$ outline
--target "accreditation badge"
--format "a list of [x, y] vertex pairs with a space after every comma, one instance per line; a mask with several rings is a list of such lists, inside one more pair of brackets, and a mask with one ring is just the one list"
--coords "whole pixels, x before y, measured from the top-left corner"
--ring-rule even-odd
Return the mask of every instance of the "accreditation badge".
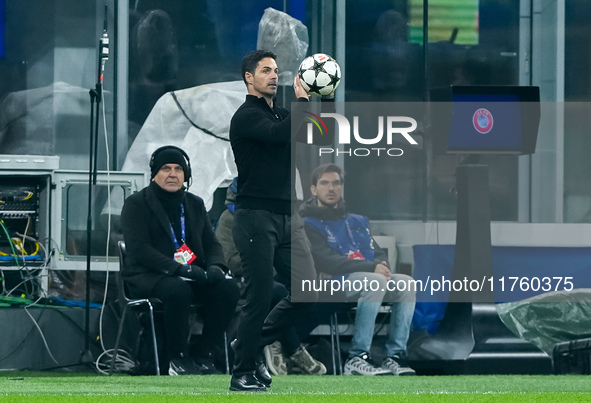
[[349, 258], [355, 260], [365, 260], [364, 256], [363, 256], [359, 250], [357, 251], [349, 251], [347, 255], [348, 257]]
[[177, 251], [174, 255], [174, 259], [175, 261], [184, 265], [188, 265], [192, 263], [196, 258], [196, 257], [195, 253], [191, 251], [189, 247], [185, 244], [183, 244]]

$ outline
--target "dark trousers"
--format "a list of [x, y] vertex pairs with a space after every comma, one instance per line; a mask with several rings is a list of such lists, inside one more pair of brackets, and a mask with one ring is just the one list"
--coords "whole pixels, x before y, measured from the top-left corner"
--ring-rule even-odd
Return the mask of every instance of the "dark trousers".
[[[233, 373], [238, 376], [255, 371], [257, 357], [263, 346], [280, 339], [284, 333], [304, 322], [312, 315], [314, 303], [317, 296], [313, 293], [308, 293], [302, 297], [311, 302], [292, 302], [292, 293], [301, 291], [301, 281], [315, 279], [316, 275], [313, 262], [304, 232], [302, 219], [298, 216], [276, 214], [261, 210], [237, 209], [235, 215], [233, 237], [241, 258], [245, 286], [244, 293], [245, 304], [242, 308], [238, 328]], [[277, 273], [277, 280], [285, 284], [289, 294], [285, 297], [269, 312], [273, 292], [274, 268]]]
[[203, 352], [211, 351], [222, 343], [224, 332], [228, 326], [236, 307], [239, 296], [239, 290], [237, 284], [232, 280], [226, 279], [214, 285], [197, 286], [194, 281], [185, 281], [178, 277], [164, 277], [154, 287], [151, 296], [160, 299], [163, 303], [163, 325], [166, 350], [170, 358], [179, 356], [181, 353], [188, 354], [188, 339], [190, 330], [189, 321], [191, 307], [192, 303], [203, 304], [198, 309], [198, 313], [203, 321], [202, 341], [201, 343]]

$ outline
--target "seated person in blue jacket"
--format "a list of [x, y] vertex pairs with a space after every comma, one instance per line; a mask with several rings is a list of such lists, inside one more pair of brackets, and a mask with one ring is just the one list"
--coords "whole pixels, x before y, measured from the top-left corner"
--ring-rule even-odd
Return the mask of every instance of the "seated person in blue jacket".
[[[126, 199], [121, 213], [122, 229], [127, 251], [125, 269], [122, 274], [132, 298], [157, 298], [163, 302], [164, 345], [169, 361], [169, 375], [219, 373], [213, 363], [212, 352], [218, 352], [223, 342], [223, 335], [234, 313], [239, 296], [238, 285], [224, 275], [227, 270], [221, 245], [216, 239], [205, 209], [203, 200], [187, 191], [184, 183], [190, 184], [191, 168], [188, 156], [182, 149], [174, 146], [165, 146], [155, 150], [150, 159], [151, 180], [150, 185]], [[203, 321], [202, 341], [195, 361], [188, 355], [190, 328], [189, 324], [190, 306], [194, 303], [204, 304], [198, 311]]]
[[[342, 282], [346, 279], [351, 283], [357, 280], [379, 285], [374, 292], [368, 287], [342, 287], [347, 299], [357, 299], [357, 309], [355, 319], [355, 330], [348, 358], [344, 366], [344, 375], [415, 375], [415, 371], [405, 362], [406, 346], [408, 340], [415, 303], [415, 293], [408, 291], [388, 291], [387, 282], [412, 280], [409, 276], [391, 272], [386, 254], [381, 250], [371, 235], [367, 217], [348, 213], [343, 198], [344, 174], [339, 166], [332, 164], [324, 164], [315, 169], [312, 175], [311, 190], [313, 197], [305, 202], [300, 209], [300, 214], [304, 219], [306, 232], [311, 244], [311, 250], [317, 271], [323, 276], [327, 275]], [[385, 345], [387, 356], [379, 366], [373, 363], [370, 356], [370, 350], [374, 332], [376, 317], [383, 302], [392, 303], [388, 337]]]

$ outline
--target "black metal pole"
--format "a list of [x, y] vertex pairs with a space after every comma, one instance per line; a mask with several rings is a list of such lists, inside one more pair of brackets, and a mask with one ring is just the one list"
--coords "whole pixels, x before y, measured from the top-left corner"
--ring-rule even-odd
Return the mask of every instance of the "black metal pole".
[[92, 246], [92, 210], [93, 188], [96, 183], [97, 172], [98, 140], [100, 108], [100, 104], [102, 100], [102, 86], [105, 62], [108, 58], [109, 47], [109, 43], [107, 35], [107, 5], [105, 5], [105, 9], [103, 33], [99, 41], [97, 64], [97, 82], [94, 89], [89, 90], [91, 100], [90, 111], [90, 132], [88, 192], [87, 236], [86, 251], [86, 287], [85, 291], [86, 295], [85, 306], [85, 346], [81, 356], [81, 363], [90, 363], [94, 361], [90, 349], [90, 285]]
[[[86, 267], [85, 292], [86, 296], [85, 305], [85, 318], [84, 337], [85, 339], [84, 350], [81, 355], [81, 363], [91, 363], [93, 359], [90, 349], [90, 284], [91, 262], [92, 230], [92, 207], [93, 185], [95, 147], [95, 135], [98, 125], [98, 113], [95, 117], [95, 104], [97, 112], [100, 101], [100, 94], [94, 88], [89, 91], [91, 102], [90, 108], [89, 159], [88, 198], [87, 230], [86, 233], [87, 238], [86, 249]], [[97, 83], [97, 89], [100, 84]]]

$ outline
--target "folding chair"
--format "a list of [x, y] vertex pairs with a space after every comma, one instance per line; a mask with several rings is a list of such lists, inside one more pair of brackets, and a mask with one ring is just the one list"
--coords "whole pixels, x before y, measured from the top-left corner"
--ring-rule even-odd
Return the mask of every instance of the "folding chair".
[[118, 244], [120, 267], [118, 274], [119, 301], [124, 305], [119, 325], [110, 369], [109, 373], [111, 374], [115, 364], [122, 332], [128, 308], [139, 311], [147, 308], [150, 320], [150, 329], [152, 336], [156, 375], [160, 375], [160, 369], [156, 336], [154, 317], [155, 306], [161, 305], [161, 301], [157, 299], [133, 299], [128, 296], [125, 282], [121, 274], [122, 270], [125, 266], [125, 260], [126, 250], [124, 241], [119, 241]]
[[[118, 352], [121, 337], [126, 315], [128, 308], [138, 311], [147, 310], [150, 318], [150, 328], [152, 339], [156, 371], [156, 375], [160, 375], [160, 370], [154, 316], [154, 311], [160, 309], [162, 302], [156, 298], [134, 299], [129, 297], [124, 279], [121, 275], [122, 270], [125, 266], [125, 260], [126, 250], [124, 241], [119, 241], [118, 244], [120, 267], [118, 274], [118, 281], [119, 299], [124, 305], [120, 321], [109, 373], [112, 373]], [[224, 348], [226, 373], [229, 373], [230, 366], [229, 363], [229, 355], [227, 343], [227, 333], [224, 331]], [[192, 304], [191, 309], [197, 309], [202, 305], [198, 304]]]

